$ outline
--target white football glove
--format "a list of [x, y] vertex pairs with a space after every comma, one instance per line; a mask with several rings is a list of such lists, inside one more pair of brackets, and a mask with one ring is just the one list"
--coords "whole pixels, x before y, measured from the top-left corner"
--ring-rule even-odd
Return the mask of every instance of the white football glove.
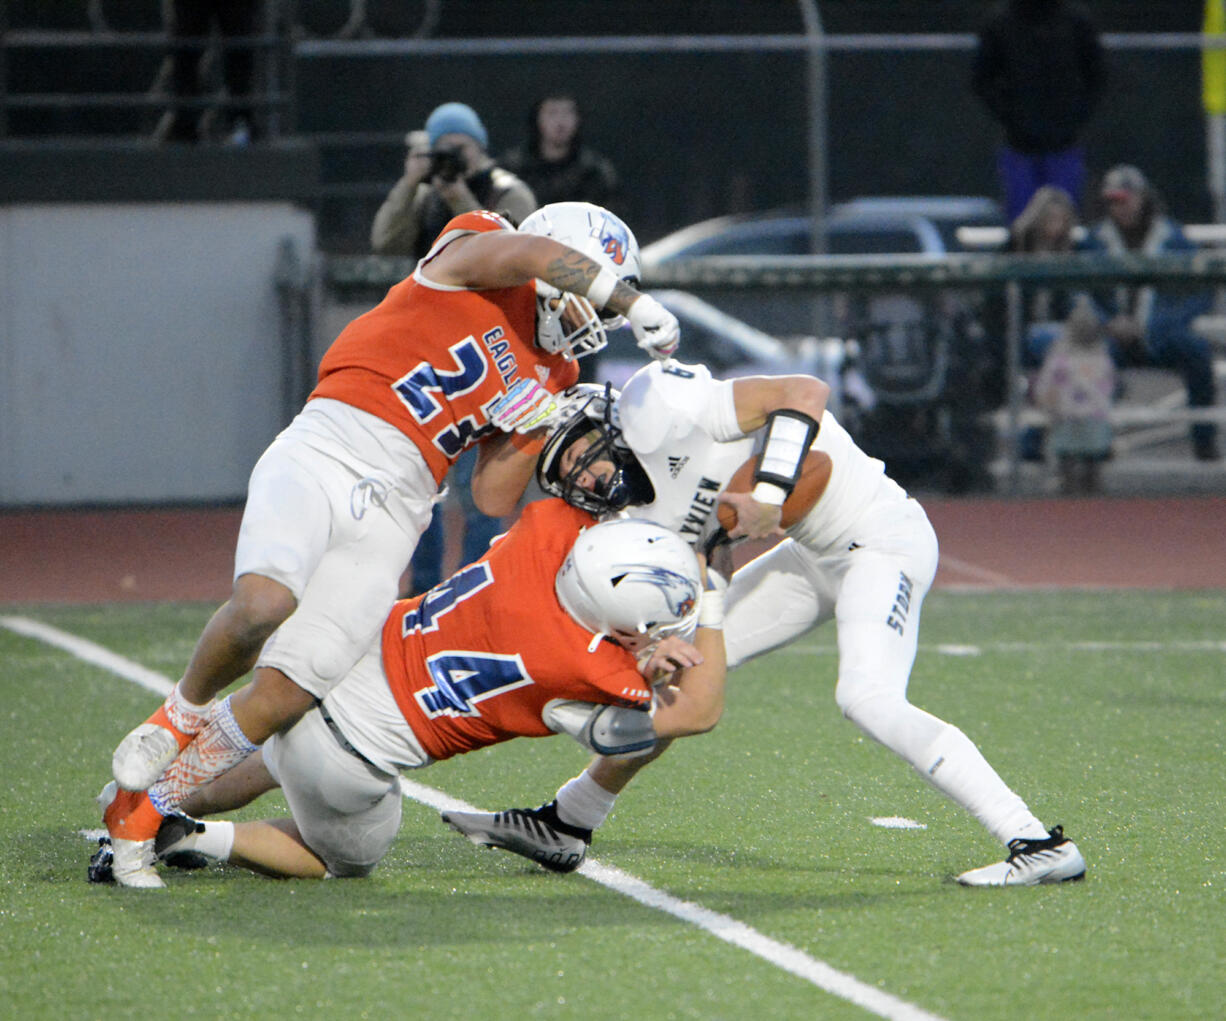
[[672, 356], [679, 346], [680, 328], [677, 318], [649, 294], [641, 294], [631, 306], [625, 317], [632, 327], [638, 346], [658, 360], [664, 360]]
[[490, 423], [505, 432], [527, 433], [553, 424], [562, 409], [561, 404], [555, 395], [533, 379], [522, 378], [511, 386], [507, 393], [490, 405], [487, 411]]

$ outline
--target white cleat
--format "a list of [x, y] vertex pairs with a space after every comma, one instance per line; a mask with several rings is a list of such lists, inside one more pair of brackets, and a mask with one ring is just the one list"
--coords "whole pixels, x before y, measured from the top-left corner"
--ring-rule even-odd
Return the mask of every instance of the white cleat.
[[178, 741], [171, 731], [159, 725], [146, 722], [138, 726], [123, 739], [115, 750], [112, 761], [112, 772], [119, 786], [128, 791], [143, 791], [152, 786], [180, 752]]
[[1080, 880], [1085, 876], [1086, 864], [1075, 843], [1065, 837], [1061, 825], [1050, 830], [1047, 838], [1039, 840], [1018, 838], [1009, 842], [1010, 854], [1005, 861], [965, 872], [955, 877], [958, 883], [968, 886], [1028, 886]]
[[[154, 839], [130, 840], [111, 835], [111, 847], [113, 856], [112, 873], [115, 882], [124, 887], [149, 889], [164, 888], [165, 884], [153, 867], [155, 859]], [[113, 780], [106, 784], [96, 799], [104, 814], [104, 823], [106, 822], [105, 813], [118, 794], [118, 784]]]
[[115, 881], [121, 886], [147, 889], [164, 888], [165, 884], [153, 867], [155, 858], [154, 853], [153, 840], [133, 841], [113, 837], [111, 843], [113, 855], [112, 871]]

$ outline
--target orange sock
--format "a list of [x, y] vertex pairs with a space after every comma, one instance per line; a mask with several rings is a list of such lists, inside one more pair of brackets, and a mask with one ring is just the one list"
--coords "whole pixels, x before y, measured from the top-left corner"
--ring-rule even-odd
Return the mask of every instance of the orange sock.
[[187, 733], [173, 722], [164, 703], [144, 722], [159, 726], [171, 732], [175, 737], [181, 752], [193, 740], [199, 728], [191, 733]]
[[115, 798], [104, 812], [103, 820], [111, 837], [128, 840], [145, 840], [155, 837], [163, 818], [154, 806], [146, 792], [133, 792], [119, 789]]

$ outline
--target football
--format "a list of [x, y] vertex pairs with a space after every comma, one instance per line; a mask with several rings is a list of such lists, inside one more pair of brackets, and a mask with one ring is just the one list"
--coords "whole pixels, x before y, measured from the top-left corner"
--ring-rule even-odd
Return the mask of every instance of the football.
[[[799, 521], [811, 510], [823, 493], [829, 481], [832, 469], [832, 460], [825, 452], [810, 450], [804, 459], [801, 474], [793, 490], [783, 504], [781, 522], [782, 527], [787, 528]], [[742, 464], [735, 472], [725, 488], [726, 492], [739, 493], [751, 491], [754, 485], [753, 475], [759, 458], [755, 454]], [[717, 509], [717, 517], [720, 525], [729, 532], [737, 526], [737, 512], [729, 505], [721, 503]]]

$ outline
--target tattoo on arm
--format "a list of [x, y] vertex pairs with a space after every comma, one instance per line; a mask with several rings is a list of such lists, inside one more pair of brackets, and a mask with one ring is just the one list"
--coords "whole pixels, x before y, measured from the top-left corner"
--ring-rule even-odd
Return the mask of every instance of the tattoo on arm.
[[572, 251], [565, 255], [550, 261], [546, 268], [545, 281], [558, 289], [579, 294], [586, 294], [588, 288], [598, 273], [600, 268], [595, 262], [577, 251]]
[[619, 280], [615, 286], [610, 297], [603, 307], [607, 310], [623, 315], [627, 313], [631, 304], [640, 296], [640, 292], [627, 284], [623, 281]]
[[[584, 295], [601, 269], [597, 263], [581, 253], [573, 250], [548, 262], [543, 280], [561, 290]], [[619, 279], [603, 308], [619, 314], [626, 314], [631, 304], [640, 296], [640, 292]]]

